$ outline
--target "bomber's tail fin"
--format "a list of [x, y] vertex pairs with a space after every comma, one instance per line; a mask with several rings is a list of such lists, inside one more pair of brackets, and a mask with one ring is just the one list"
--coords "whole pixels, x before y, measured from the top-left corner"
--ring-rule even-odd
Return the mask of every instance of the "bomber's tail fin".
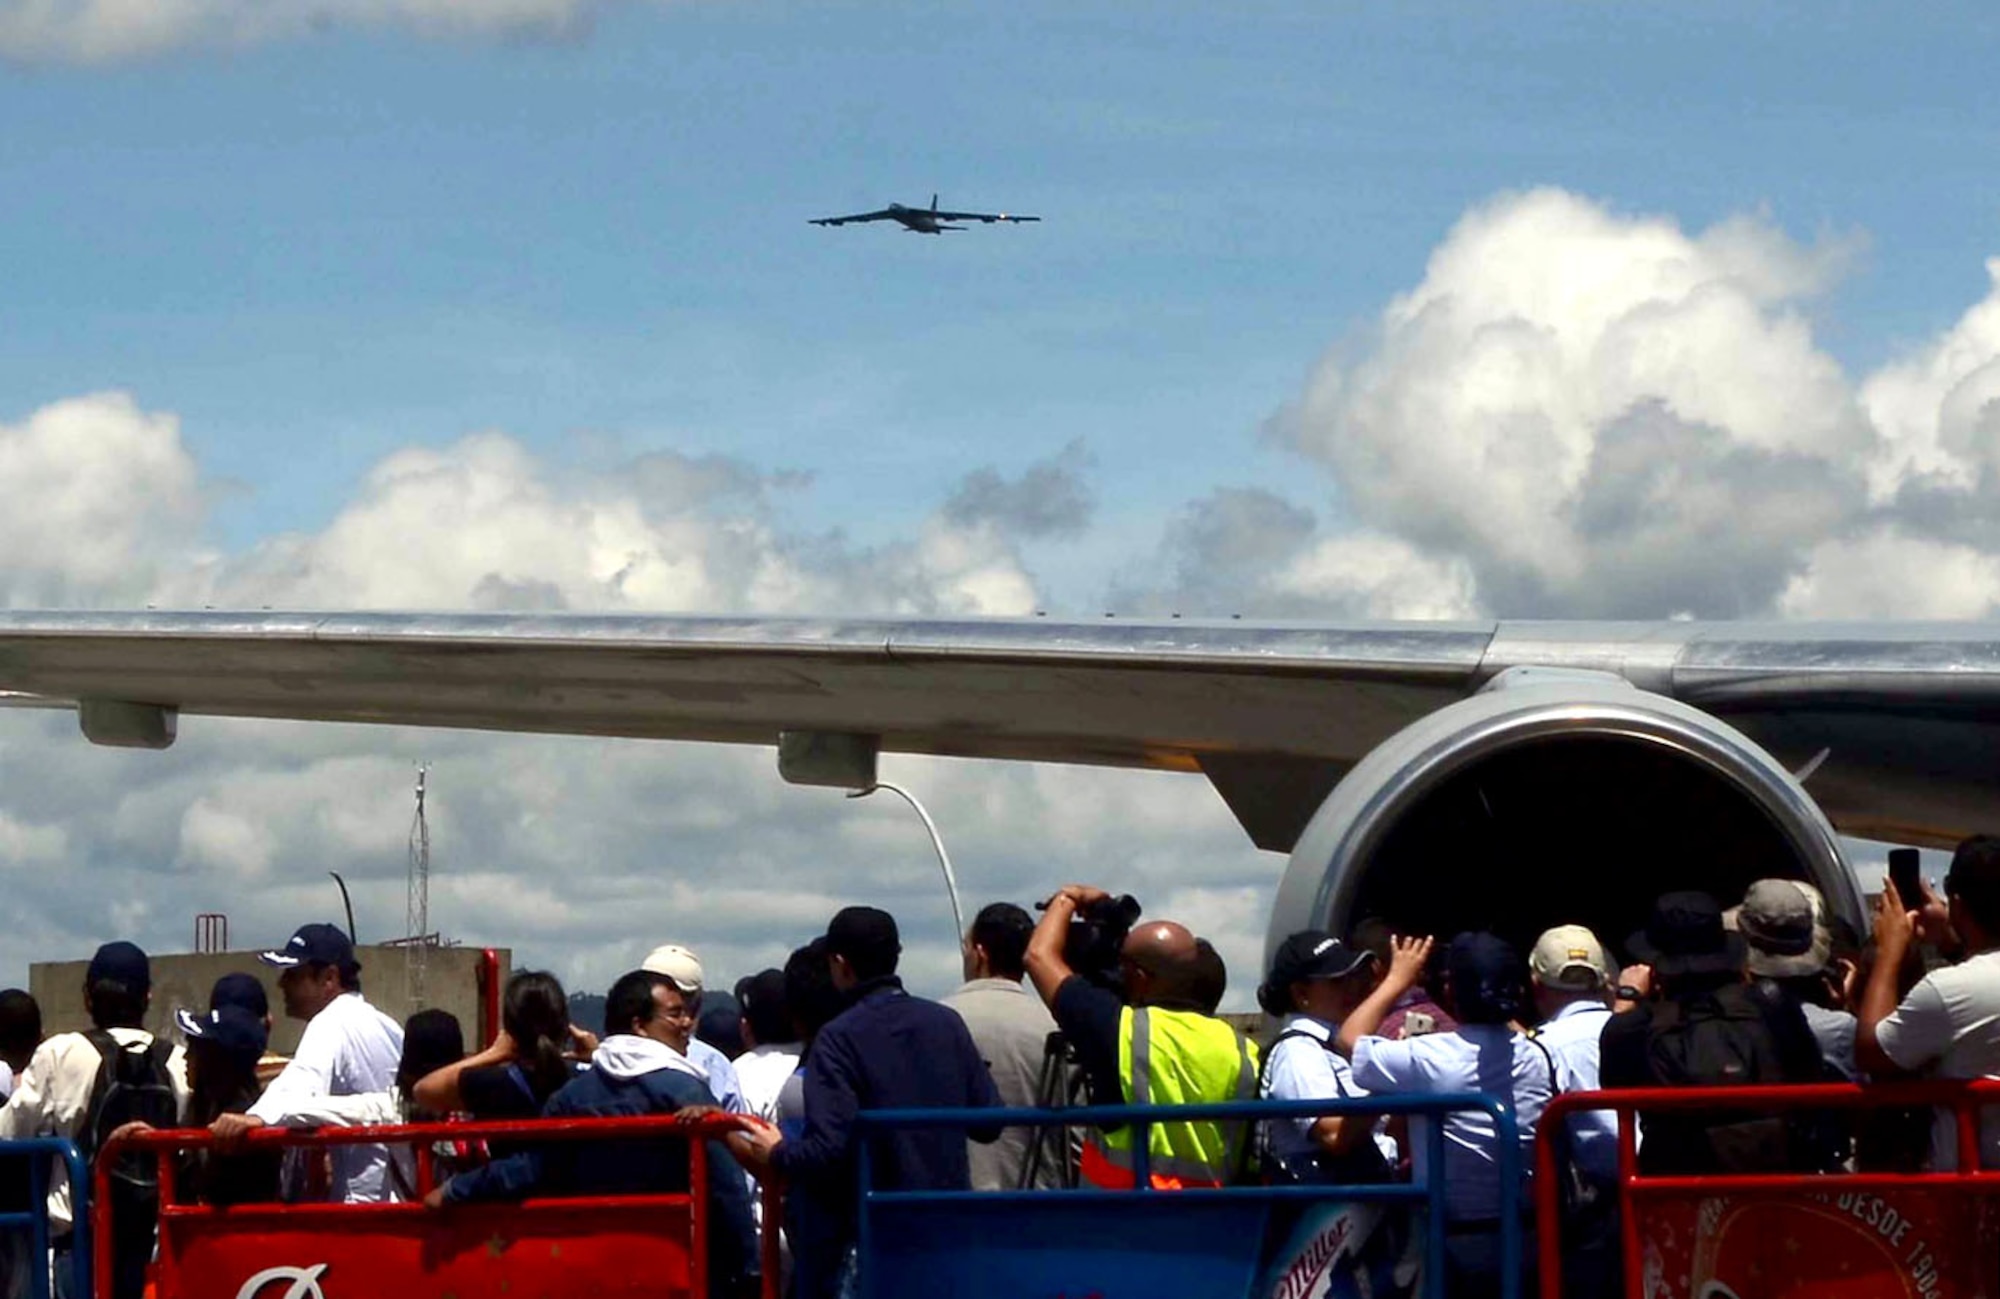
[[938, 194], [934, 192], [931, 207], [933, 214], [939, 210], [939, 198]]

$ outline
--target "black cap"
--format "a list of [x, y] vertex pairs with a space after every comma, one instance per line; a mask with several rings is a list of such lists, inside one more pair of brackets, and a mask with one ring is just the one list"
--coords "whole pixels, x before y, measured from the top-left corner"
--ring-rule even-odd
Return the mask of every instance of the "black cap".
[[268, 1045], [268, 1032], [261, 1018], [234, 1004], [226, 1004], [202, 1015], [183, 1009], [175, 1011], [176, 1022], [189, 1042], [209, 1042], [250, 1069], [254, 1069]]
[[267, 964], [283, 968], [291, 968], [304, 964], [331, 965], [358, 970], [352, 941], [344, 931], [332, 924], [314, 923], [300, 927], [282, 948], [261, 953], [259, 959]]
[[1697, 890], [1662, 894], [1655, 903], [1644, 929], [1628, 938], [1626, 946], [1635, 958], [1666, 976], [1728, 973], [1743, 968], [1746, 953], [1741, 937], [1724, 929], [1722, 908], [1712, 896]]
[[148, 958], [142, 949], [127, 941], [114, 941], [98, 947], [89, 964], [85, 981], [91, 984], [106, 981], [116, 983], [136, 994], [150, 990], [150, 967]]
[[1346, 944], [1324, 931], [1308, 930], [1293, 934], [1280, 945], [1273, 957], [1266, 980], [1258, 992], [1259, 1003], [1270, 1015], [1290, 1014], [1290, 985], [1300, 981], [1341, 978], [1363, 968], [1372, 958], [1372, 953]]
[[899, 930], [892, 915], [877, 908], [862, 906], [850, 906], [839, 911], [830, 921], [825, 937], [827, 954], [846, 957], [850, 962], [886, 955], [892, 958], [900, 952]]
[[213, 986], [208, 1007], [212, 1012], [226, 1006], [239, 1008], [260, 1020], [269, 1015], [268, 996], [262, 982], [253, 975], [242, 972], [233, 972], [220, 977]]

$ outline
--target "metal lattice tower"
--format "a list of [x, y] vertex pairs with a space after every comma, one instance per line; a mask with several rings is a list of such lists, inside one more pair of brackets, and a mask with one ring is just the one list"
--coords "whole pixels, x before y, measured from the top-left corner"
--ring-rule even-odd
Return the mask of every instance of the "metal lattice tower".
[[409, 834], [406, 928], [406, 975], [408, 1004], [413, 1008], [425, 1006], [427, 961], [431, 941], [428, 914], [428, 896], [431, 862], [430, 836], [426, 808], [428, 763], [418, 766], [415, 788], [415, 811]]

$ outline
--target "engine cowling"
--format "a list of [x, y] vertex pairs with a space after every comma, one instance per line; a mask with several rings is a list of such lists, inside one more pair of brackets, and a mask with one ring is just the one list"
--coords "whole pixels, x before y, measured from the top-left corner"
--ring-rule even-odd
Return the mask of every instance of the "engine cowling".
[[1777, 875], [1810, 881], [1823, 892], [1831, 913], [1861, 927], [1863, 901], [1831, 824], [1791, 773], [1743, 734], [1706, 713], [1606, 675], [1520, 668], [1503, 674], [1475, 696], [1428, 715], [1369, 752], [1328, 795], [1294, 848], [1274, 905], [1266, 953], [1297, 929], [1326, 928], [1342, 934], [1363, 917], [1380, 916], [1402, 931], [1447, 935], [1469, 928], [1491, 929], [1525, 945], [1554, 923], [1586, 923], [1617, 952], [1660, 892], [1702, 888], [1730, 906], [1753, 879]]

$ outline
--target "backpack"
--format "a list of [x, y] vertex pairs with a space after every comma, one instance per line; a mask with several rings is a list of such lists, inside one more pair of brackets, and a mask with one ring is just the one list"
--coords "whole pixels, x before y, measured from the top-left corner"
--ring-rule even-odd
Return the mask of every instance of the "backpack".
[[[158, 1129], [177, 1126], [179, 1107], [168, 1066], [172, 1045], [156, 1037], [142, 1048], [121, 1046], [108, 1031], [98, 1029], [84, 1035], [100, 1054], [101, 1062], [76, 1137], [79, 1153], [91, 1163], [112, 1133], [128, 1122], [143, 1121]], [[119, 1157], [109, 1173], [114, 1186], [157, 1196], [157, 1156], [133, 1150]]]
[[[1778, 1043], [1761, 1007], [1735, 987], [1683, 1000], [1666, 999], [1653, 1004], [1645, 1051], [1653, 1085], [1665, 1087], [1745, 1086], [1788, 1082]], [[1781, 1114], [1736, 1110], [1714, 1110], [1648, 1117], [1645, 1152], [1662, 1152], [1641, 1163], [1654, 1165], [1649, 1171], [1737, 1173], [1783, 1171], [1792, 1165], [1791, 1125]]]

